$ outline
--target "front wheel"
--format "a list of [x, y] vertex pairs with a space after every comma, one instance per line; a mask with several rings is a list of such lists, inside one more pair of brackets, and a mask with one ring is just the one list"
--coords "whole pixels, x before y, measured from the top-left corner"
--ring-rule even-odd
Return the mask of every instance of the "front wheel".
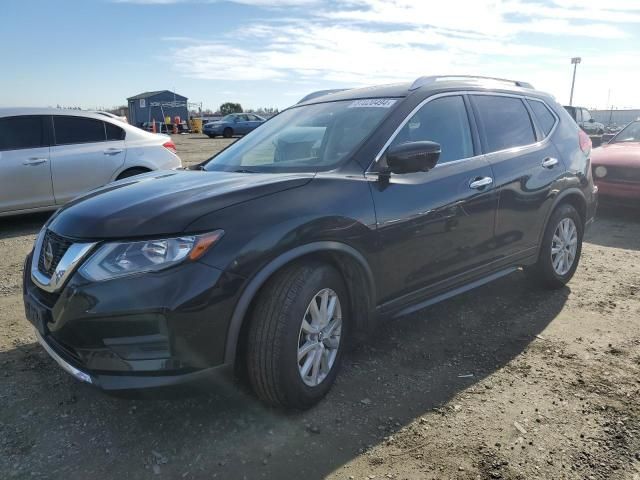
[[311, 407], [324, 397], [335, 381], [344, 349], [348, 318], [348, 294], [341, 275], [336, 269], [329, 265], [317, 263], [305, 263], [291, 266], [276, 275], [263, 289], [253, 310], [247, 343], [247, 372], [251, 386], [260, 399], [271, 405], [287, 408], [302, 409]]
[[223, 130], [223, 137], [226, 138], [231, 138], [233, 135], [233, 130], [229, 127], [228, 127]]
[[573, 276], [577, 268], [581, 254], [583, 234], [583, 223], [581, 217], [573, 206], [568, 204], [562, 204], [552, 214], [547, 225], [542, 242], [538, 260], [536, 264], [528, 270], [537, 281], [547, 288], [555, 289], [563, 287]]

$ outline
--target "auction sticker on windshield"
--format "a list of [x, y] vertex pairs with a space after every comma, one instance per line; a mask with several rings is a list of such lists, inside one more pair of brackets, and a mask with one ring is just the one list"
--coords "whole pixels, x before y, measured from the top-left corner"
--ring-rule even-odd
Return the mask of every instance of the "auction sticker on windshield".
[[377, 99], [366, 99], [356, 100], [351, 103], [348, 108], [378, 107], [379, 108], [389, 108], [396, 103], [396, 99], [384, 98], [379, 98]]

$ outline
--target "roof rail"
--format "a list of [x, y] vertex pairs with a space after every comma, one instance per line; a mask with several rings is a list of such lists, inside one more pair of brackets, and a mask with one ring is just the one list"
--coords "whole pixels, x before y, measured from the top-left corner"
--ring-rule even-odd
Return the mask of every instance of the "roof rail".
[[314, 91], [315, 92], [310, 93], [298, 101], [297, 104], [299, 104], [318, 97], [331, 94], [336, 93], [347, 90], [349, 90], [349, 88], [344, 88], [340, 89], [334, 89]]
[[439, 81], [454, 79], [471, 79], [492, 80], [502, 82], [509, 83], [518, 87], [534, 89], [534, 88], [530, 83], [526, 82], [493, 77], [464, 75], [444, 75], [440, 76], [423, 76], [416, 79], [409, 89], [410, 91], [415, 90], [425, 85]]

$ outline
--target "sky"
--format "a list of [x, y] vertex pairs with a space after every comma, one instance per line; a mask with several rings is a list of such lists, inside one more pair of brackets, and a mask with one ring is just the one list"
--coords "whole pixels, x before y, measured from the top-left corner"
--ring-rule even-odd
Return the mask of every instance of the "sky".
[[226, 101], [240, 102], [245, 108], [273, 107], [286, 108], [314, 90], [412, 81], [421, 75], [460, 74], [492, 76], [522, 80], [554, 95], [560, 103], [568, 103], [572, 77], [571, 57], [580, 56], [573, 103], [589, 107], [640, 107], [640, 0], [234, 0], [3, 0], [0, 4], [0, 40], [3, 64], [0, 80], [0, 106], [76, 106], [84, 108], [106, 108], [126, 104], [126, 98], [145, 91], [169, 89], [213, 110]]

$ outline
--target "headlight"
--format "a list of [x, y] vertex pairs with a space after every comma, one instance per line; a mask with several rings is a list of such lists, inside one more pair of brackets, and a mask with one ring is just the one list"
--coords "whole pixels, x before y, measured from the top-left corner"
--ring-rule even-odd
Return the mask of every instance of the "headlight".
[[197, 260], [214, 244], [221, 238], [224, 233], [221, 229], [210, 233], [166, 239], [159, 239], [131, 242], [121, 242], [105, 243], [94, 252], [79, 270], [83, 276], [93, 281], [101, 281], [139, 273], [153, 272], [167, 268], [186, 260]]
[[607, 171], [606, 167], [602, 166], [597, 166], [594, 171], [596, 177], [601, 178], [605, 177], [607, 175]]

